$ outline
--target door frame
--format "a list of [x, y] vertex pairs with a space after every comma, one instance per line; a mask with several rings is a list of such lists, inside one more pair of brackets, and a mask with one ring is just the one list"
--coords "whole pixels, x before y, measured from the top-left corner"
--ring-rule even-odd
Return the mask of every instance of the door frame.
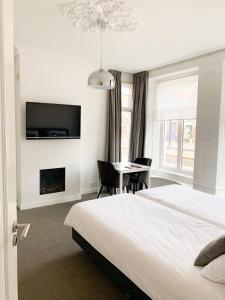
[[13, 235], [12, 228], [13, 222], [17, 220], [16, 205], [16, 149], [15, 126], [15, 94], [14, 71], [14, 57], [13, 22], [13, 0], [0, 0], [0, 298], [4, 300], [18, 300], [17, 283], [17, 247], [13, 247], [12, 243]]

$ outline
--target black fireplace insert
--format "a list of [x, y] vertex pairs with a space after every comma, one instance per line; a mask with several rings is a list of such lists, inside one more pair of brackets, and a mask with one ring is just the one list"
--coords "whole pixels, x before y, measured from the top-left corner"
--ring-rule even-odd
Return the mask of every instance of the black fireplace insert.
[[40, 195], [52, 193], [62, 192], [65, 191], [65, 168], [55, 168], [51, 169], [46, 169], [40, 170]]

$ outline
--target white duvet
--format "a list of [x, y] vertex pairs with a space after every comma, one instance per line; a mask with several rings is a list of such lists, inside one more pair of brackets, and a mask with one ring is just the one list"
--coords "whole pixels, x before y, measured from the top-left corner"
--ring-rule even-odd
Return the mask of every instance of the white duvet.
[[185, 186], [179, 185], [170, 185], [149, 189], [143, 190], [136, 193], [136, 195], [143, 197], [179, 211], [184, 213], [201, 219], [221, 227], [225, 228], [225, 198], [201, 192]]
[[73, 206], [65, 220], [65, 224], [73, 228], [77, 231], [96, 249], [105, 257], [118, 268], [140, 288], [154, 300], [225, 300], [225, 285], [211, 282], [200, 275], [200, 268], [193, 266], [194, 260], [201, 249], [212, 240], [220, 236], [225, 230], [196, 218], [191, 217], [138, 196], [134, 196], [129, 194], [123, 194], [80, 203]]

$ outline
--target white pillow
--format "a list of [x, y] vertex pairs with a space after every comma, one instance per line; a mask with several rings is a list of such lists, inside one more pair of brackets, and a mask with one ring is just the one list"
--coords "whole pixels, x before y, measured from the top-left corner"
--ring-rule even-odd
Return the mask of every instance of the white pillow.
[[225, 284], [225, 254], [224, 254], [211, 261], [209, 264], [202, 268], [201, 273], [201, 275], [205, 278], [218, 283], [222, 283]]

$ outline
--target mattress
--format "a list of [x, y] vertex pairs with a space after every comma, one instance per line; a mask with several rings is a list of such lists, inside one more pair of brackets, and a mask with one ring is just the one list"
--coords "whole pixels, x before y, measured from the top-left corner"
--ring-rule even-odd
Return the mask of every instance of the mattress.
[[148, 199], [164, 205], [171, 208], [184, 213], [201, 219], [211, 223], [212, 224], [225, 228], [225, 198], [201, 192], [193, 189], [186, 186], [178, 185], [169, 185], [161, 187], [143, 190], [136, 193], [137, 195]]
[[73, 206], [70, 211], [65, 220], [65, 225], [72, 227], [100, 253], [120, 270], [141, 289], [154, 300], [225, 300], [225, 285], [212, 282], [204, 278], [200, 274], [200, 268], [193, 266], [194, 260], [202, 248], [212, 240], [224, 233], [224, 229], [218, 227], [193, 217], [184, 214], [138, 196], [129, 194], [122, 194], [85, 202], [81, 202]]

